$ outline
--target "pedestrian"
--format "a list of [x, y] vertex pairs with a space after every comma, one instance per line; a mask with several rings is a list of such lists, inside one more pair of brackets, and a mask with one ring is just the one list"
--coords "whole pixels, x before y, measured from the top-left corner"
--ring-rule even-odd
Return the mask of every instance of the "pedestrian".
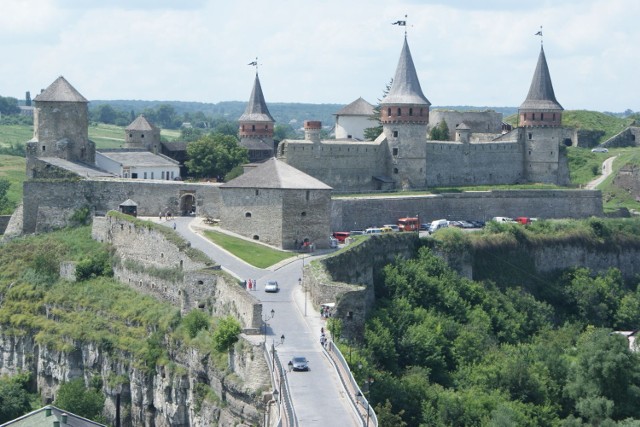
[[288, 368], [289, 372], [291, 372], [293, 368], [293, 364], [291, 360], [288, 363]]
[[321, 335], [324, 335], [324, 329], [325, 328], [321, 327]]
[[250, 292], [252, 289], [252, 281], [250, 278], [248, 282], [248, 288]]
[[257, 291], [257, 279], [253, 279], [253, 283], [254, 291]]
[[176, 224], [174, 221], [173, 225], [173, 229], [176, 230]]
[[159, 221], [162, 221], [163, 215], [162, 211], [160, 211], [159, 216]]
[[323, 333], [320, 338], [320, 342], [323, 347], [324, 347], [325, 341], [326, 339]]

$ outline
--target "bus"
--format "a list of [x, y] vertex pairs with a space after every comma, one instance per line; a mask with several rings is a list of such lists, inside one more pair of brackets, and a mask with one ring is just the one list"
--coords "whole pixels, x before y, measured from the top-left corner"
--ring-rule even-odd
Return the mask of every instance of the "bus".
[[397, 222], [400, 231], [419, 231], [420, 224], [419, 223], [419, 218], [415, 217], [407, 217], [405, 218], [399, 218]]

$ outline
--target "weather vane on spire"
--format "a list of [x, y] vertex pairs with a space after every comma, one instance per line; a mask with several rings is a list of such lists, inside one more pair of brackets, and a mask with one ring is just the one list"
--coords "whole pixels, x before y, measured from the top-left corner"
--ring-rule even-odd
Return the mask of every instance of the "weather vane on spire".
[[258, 57], [256, 57], [255, 61], [253, 61], [247, 64], [247, 65], [254, 66], [255, 66], [256, 70], [256, 74], [258, 74]]
[[407, 23], [406, 18], [407, 20], [407, 15], [405, 15], [404, 20], [399, 20], [395, 22], [392, 23], [392, 25], [404, 26], [405, 28], [405, 38], [407, 35], [407, 28], [406, 30]]
[[540, 26], [540, 30], [534, 35], [536, 36], [540, 36], [540, 40], [542, 46], [543, 43], [543, 39], [542, 26]]

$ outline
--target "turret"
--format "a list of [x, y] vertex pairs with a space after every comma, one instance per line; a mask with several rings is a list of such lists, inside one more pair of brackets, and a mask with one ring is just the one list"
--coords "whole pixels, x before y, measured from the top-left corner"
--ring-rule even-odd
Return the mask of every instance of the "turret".
[[159, 129], [148, 121], [145, 116], [141, 114], [128, 126], [125, 129], [125, 139], [124, 148], [136, 148], [145, 149], [156, 154], [160, 152], [160, 129]]
[[431, 104], [428, 99], [424, 96], [419, 82], [406, 37], [405, 35], [404, 43], [391, 87], [389, 91], [381, 103], [381, 121], [383, 125], [394, 123], [406, 123], [427, 125], [429, 118], [429, 107]]
[[467, 144], [469, 143], [471, 130], [469, 126], [467, 126], [464, 122], [459, 124], [456, 128], [455, 133], [455, 141], [457, 142], [461, 142]]
[[311, 141], [315, 144], [319, 144], [320, 142], [321, 121], [317, 121], [305, 120], [304, 123], [304, 130], [305, 140]]
[[541, 48], [537, 64], [527, 97], [519, 108], [519, 126], [524, 127], [547, 126], [560, 126], [561, 124], [563, 107], [556, 100], [545, 55], [543, 48]]
[[242, 116], [238, 119], [239, 123], [239, 130], [240, 146], [247, 148], [250, 161], [260, 161], [265, 160], [273, 156], [273, 145], [274, 125], [275, 121], [271, 115], [267, 107], [261, 87], [260, 81], [257, 72], [255, 79], [249, 102]]

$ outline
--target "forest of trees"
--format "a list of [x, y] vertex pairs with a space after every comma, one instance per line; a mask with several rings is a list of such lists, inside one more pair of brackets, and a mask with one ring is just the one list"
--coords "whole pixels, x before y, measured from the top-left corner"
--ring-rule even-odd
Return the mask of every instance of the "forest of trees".
[[568, 272], [555, 282], [548, 284], [550, 298], [544, 300], [519, 287], [502, 287], [490, 282], [476, 282], [459, 276], [427, 248], [422, 248], [416, 258], [386, 266], [384, 285], [377, 287], [375, 311], [367, 321], [363, 346], [357, 350], [352, 365], [359, 384], [365, 384], [382, 426], [635, 426], [640, 425], [640, 361], [638, 354], [629, 350], [626, 338], [612, 330], [633, 330], [640, 322], [640, 294], [636, 286], [624, 283], [619, 271], [613, 270], [593, 277], [585, 268]]

